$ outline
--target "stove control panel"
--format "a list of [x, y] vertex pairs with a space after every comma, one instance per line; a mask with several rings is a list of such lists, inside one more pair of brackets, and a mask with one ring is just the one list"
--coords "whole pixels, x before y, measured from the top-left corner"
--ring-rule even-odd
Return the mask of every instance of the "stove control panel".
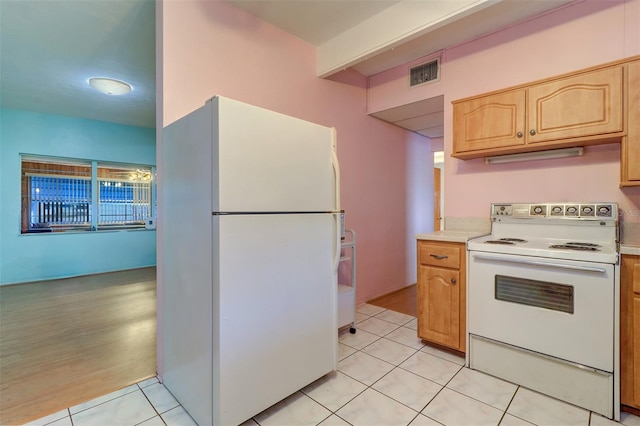
[[492, 205], [492, 216], [494, 215], [507, 216], [512, 216], [513, 214], [512, 205], [508, 204], [501, 204], [499, 205], [495, 204], [497, 205]]
[[584, 203], [563, 203], [554, 202], [550, 203], [495, 203], [491, 205], [491, 215], [492, 219], [498, 219], [507, 217], [518, 218], [546, 218], [553, 219], [557, 218], [568, 219], [596, 220], [605, 221], [617, 220], [618, 216], [617, 204], [610, 202]]

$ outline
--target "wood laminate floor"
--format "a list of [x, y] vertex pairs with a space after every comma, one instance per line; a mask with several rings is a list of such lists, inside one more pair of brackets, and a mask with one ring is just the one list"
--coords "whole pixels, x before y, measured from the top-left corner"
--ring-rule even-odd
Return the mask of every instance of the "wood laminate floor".
[[0, 425], [21, 424], [135, 383], [156, 373], [156, 268], [144, 268], [134, 270], [0, 287]]
[[417, 316], [417, 295], [416, 286], [415, 284], [408, 286], [401, 289], [368, 301], [367, 303], [387, 309], [413, 316]]

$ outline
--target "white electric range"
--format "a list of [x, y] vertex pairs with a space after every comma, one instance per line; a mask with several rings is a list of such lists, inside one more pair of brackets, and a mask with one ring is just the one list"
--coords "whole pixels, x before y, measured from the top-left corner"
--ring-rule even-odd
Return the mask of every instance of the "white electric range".
[[584, 203], [542, 203], [497, 203], [491, 205], [492, 234], [468, 241], [468, 284], [467, 288], [468, 366], [477, 369], [612, 418], [619, 419], [619, 276], [618, 207], [612, 202]]

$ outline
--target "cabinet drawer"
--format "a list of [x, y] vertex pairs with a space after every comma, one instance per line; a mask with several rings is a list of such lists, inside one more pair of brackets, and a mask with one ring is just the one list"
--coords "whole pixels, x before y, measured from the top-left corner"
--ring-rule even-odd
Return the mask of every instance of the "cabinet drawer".
[[460, 266], [460, 247], [449, 245], [443, 245], [421, 242], [418, 248], [418, 257], [420, 264], [427, 265], [458, 269]]

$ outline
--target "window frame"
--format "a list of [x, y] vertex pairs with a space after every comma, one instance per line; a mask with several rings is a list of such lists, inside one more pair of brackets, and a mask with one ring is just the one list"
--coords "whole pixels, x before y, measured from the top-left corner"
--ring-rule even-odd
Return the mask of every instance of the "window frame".
[[[20, 234], [25, 235], [55, 232], [59, 233], [96, 231], [97, 232], [147, 229], [148, 220], [156, 215], [156, 170], [154, 165], [90, 160], [64, 157], [56, 157], [27, 154], [22, 153], [20, 157], [21, 188], [20, 195]], [[41, 203], [48, 204], [46, 209], [55, 209], [58, 220], [34, 225], [33, 194], [31, 187], [34, 178], [54, 178], [51, 183], [62, 187], [48, 190], [48, 195], [38, 202], [38, 214], [42, 211]], [[113, 184], [116, 189], [111, 192], [112, 200], [104, 201], [100, 184], [106, 182]], [[86, 220], [82, 221], [76, 210], [82, 211], [81, 204], [87, 204]], [[69, 191], [69, 186], [73, 188], [73, 196], [66, 197], [55, 192]], [[83, 187], [80, 182], [75, 186], [75, 179], [88, 181], [89, 189]], [[112, 220], [105, 220], [107, 208], [111, 208]], [[38, 219], [51, 217], [48, 210], [46, 216], [38, 215]], [[46, 170], [50, 173], [42, 173], [38, 170]], [[133, 198], [136, 193], [142, 197]], [[25, 164], [31, 168], [25, 170]], [[77, 193], [84, 195], [78, 198]]]
[[[146, 219], [152, 216], [154, 179], [152, 177], [154, 172], [151, 166], [145, 166], [117, 163], [98, 162], [97, 167], [97, 185], [98, 201], [96, 219], [96, 230], [131, 229], [138, 229], [145, 226]], [[112, 184], [117, 188], [119, 184], [124, 184], [125, 190], [130, 188], [133, 195], [133, 200], [122, 200], [118, 203], [113, 200], [107, 202], [102, 195], [104, 187], [109, 186], [104, 184]], [[115, 220], [108, 221], [104, 219], [106, 215], [106, 206], [112, 204], [125, 204], [124, 208], [126, 217], [127, 206], [139, 211], [131, 214], [137, 218], [129, 221]], [[146, 193], [148, 201], [140, 202], [140, 193]], [[149, 214], [141, 214], [139, 210], [145, 211]], [[137, 192], [138, 197], [134, 196]]]

